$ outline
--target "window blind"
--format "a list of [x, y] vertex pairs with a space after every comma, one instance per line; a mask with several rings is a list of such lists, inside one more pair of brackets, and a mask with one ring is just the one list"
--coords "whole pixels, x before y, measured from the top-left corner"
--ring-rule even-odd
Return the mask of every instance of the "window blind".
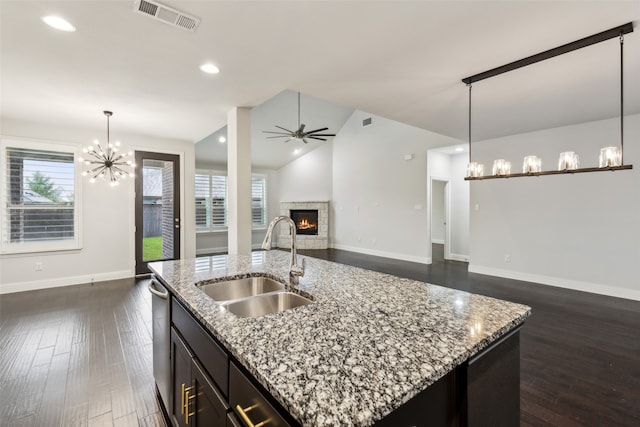
[[8, 245], [37, 242], [55, 242], [72, 240], [76, 237], [75, 222], [75, 170], [74, 153], [31, 149], [11, 146], [5, 148], [6, 173], [5, 180], [6, 185], [2, 192], [3, 204], [5, 208], [2, 213], [3, 243]]
[[252, 224], [260, 226], [261, 225], [266, 225], [265, 192], [265, 184], [266, 180], [263, 178], [252, 178]]
[[196, 214], [196, 227], [199, 229], [215, 229], [222, 228], [227, 226], [227, 177], [218, 173], [205, 171], [197, 171], [195, 178]]
[[[197, 170], [195, 178], [196, 227], [200, 230], [211, 230], [222, 229], [228, 226], [227, 215], [228, 210], [227, 197], [227, 176], [219, 172], [202, 170]], [[266, 225], [266, 178], [254, 176], [251, 182], [251, 194], [252, 226], [262, 226]]]

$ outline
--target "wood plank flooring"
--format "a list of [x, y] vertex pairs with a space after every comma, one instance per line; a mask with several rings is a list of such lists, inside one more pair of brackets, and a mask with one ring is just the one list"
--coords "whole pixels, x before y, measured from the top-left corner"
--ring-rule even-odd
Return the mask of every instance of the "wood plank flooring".
[[[129, 279], [4, 295], [0, 295], [0, 426], [164, 426], [156, 398], [152, 373], [151, 302], [146, 280]], [[533, 306], [533, 314], [524, 327], [521, 336], [521, 426], [640, 426], [640, 302], [601, 296], [535, 284], [468, 273], [466, 263], [442, 260], [442, 245], [434, 245], [434, 263], [430, 266], [336, 250], [299, 251], [307, 255], [522, 303]]]
[[10, 294], [0, 296], [0, 426], [165, 426], [156, 398], [152, 369], [151, 317], [150, 295], [146, 288], [146, 282], [131, 279]]

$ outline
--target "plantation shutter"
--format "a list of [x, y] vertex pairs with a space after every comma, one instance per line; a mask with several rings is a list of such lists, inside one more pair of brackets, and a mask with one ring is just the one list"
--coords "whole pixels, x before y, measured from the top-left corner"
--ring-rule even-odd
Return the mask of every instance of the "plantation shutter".
[[227, 227], [227, 177], [222, 175], [211, 175], [212, 183], [212, 210], [211, 219], [213, 227]]
[[265, 179], [263, 178], [252, 178], [252, 225], [265, 225]]
[[211, 194], [210, 175], [206, 174], [196, 173], [195, 178], [196, 215], [196, 228], [210, 228], [211, 208]]
[[76, 236], [75, 225], [75, 205], [74, 201], [75, 185], [75, 177], [74, 154], [69, 152], [30, 149], [17, 147], [6, 147], [5, 155], [6, 163], [3, 168], [6, 172], [2, 203], [5, 208], [2, 212], [3, 244], [11, 245], [38, 242], [54, 242], [74, 240]]

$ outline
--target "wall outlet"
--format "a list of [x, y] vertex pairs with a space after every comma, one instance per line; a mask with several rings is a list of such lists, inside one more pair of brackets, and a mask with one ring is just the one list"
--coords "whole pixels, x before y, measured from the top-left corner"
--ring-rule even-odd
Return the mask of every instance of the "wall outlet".
[[511, 255], [509, 254], [505, 254], [504, 257], [504, 262], [506, 263], [510, 263], [511, 261]]
[[36, 262], [35, 265], [35, 271], [42, 271], [43, 269], [43, 263], [41, 262]]

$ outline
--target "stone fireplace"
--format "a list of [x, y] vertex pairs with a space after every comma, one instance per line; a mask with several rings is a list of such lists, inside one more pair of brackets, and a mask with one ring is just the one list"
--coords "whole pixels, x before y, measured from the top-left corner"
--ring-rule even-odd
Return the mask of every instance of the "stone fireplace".
[[[329, 202], [281, 202], [280, 211], [280, 215], [290, 216], [296, 225], [296, 247], [299, 249], [328, 249], [328, 230]], [[278, 237], [278, 247], [283, 248], [289, 248], [291, 245], [291, 236], [289, 231], [289, 227], [281, 223]]]

